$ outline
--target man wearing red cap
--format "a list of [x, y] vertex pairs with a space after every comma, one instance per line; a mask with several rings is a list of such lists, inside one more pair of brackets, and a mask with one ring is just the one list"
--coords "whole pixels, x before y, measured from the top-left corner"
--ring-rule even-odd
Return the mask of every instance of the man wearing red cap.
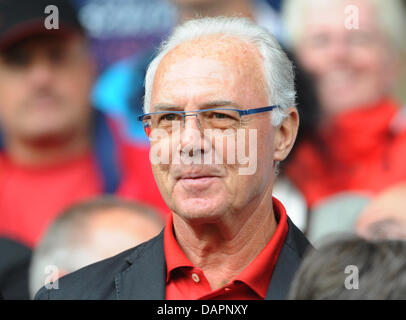
[[[149, 165], [147, 151], [119, 146], [109, 125], [103, 115], [94, 111], [88, 101], [95, 74], [95, 66], [88, 49], [85, 32], [78, 19], [75, 9], [65, 0], [52, 1], [54, 11], [46, 10], [50, 2], [39, 0], [22, 0], [18, 1], [0, 0], [0, 129], [2, 141], [0, 148], [0, 234], [17, 240], [31, 247], [36, 244], [45, 228], [58, 213], [74, 202], [103, 193], [113, 193], [125, 189], [124, 178], [131, 175], [132, 197], [159, 206], [161, 199], [150, 173], [144, 169]], [[58, 21], [51, 21], [54, 14]], [[50, 25], [58, 28], [49, 29]]]

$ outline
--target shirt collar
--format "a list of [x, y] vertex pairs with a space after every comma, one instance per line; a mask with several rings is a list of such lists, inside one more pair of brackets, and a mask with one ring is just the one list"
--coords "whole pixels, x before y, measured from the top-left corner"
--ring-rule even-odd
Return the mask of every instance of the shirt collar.
[[287, 215], [286, 211], [281, 202], [274, 197], [273, 200], [273, 207], [276, 219], [278, 224], [276, 229], [270, 240], [263, 250], [259, 254], [236, 278], [235, 280], [241, 281], [249, 286], [263, 299], [265, 298], [271, 279], [273, 271], [279, 256], [279, 254], [285, 241], [288, 230]]
[[[242, 282], [246, 284], [258, 294], [261, 298], [265, 298], [276, 262], [287, 235], [288, 229], [287, 216], [285, 208], [280, 201], [273, 197], [273, 207], [276, 220], [278, 224], [276, 229], [270, 240], [263, 250], [259, 254], [234, 280]], [[176, 240], [173, 230], [173, 217], [171, 213], [165, 226], [164, 235], [164, 249], [167, 268], [166, 281], [168, 283], [170, 279], [171, 272], [178, 268], [194, 268], [194, 266], [181, 249]]]
[[174, 270], [178, 268], [185, 267], [194, 267], [183, 251], [178, 244], [175, 237], [173, 229], [173, 213], [171, 213], [168, 218], [166, 224], [164, 231], [164, 248], [167, 270], [166, 277], [166, 281], [168, 284], [170, 277], [170, 273]]

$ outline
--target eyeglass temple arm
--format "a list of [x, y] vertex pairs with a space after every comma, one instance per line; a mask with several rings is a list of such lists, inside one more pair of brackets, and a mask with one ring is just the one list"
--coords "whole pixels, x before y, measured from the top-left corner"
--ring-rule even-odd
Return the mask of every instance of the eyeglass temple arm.
[[244, 115], [255, 114], [264, 112], [271, 111], [275, 108], [279, 108], [281, 106], [277, 105], [273, 105], [273, 106], [264, 107], [260, 108], [245, 110], [239, 110], [240, 114], [240, 115]]

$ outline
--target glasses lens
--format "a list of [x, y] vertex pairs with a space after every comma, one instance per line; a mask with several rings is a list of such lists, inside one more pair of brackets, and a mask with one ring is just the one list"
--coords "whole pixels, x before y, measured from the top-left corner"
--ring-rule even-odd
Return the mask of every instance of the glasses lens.
[[230, 129], [235, 129], [239, 127], [240, 123], [240, 115], [238, 111], [225, 109], [214, 109], [206, 111], [200, 113], [202, 123], [205, 128], [219, 129], [223, 130]]
[[[209, 110], [197, 113], [200, 124], [203, 129], [218, 129], [222, 130], [233, 129], [238, 129], [241, 123], [239, 112], [231, 109], [211, 109]], [[144, 117], [143, 121], [144, 127], [144, 131], [149, 138], [153, 129], [163, 129], [170, 133], [174, 130], [176, 131], [180, 128], [183, 121], [183, 114], [172, 112], [162, 112], [153, 114]]]
[[154, 128], [166, 129], [172, 127], [173, 123], [177, 121], [182, 121], [182, 115], [178, 113], [174, 113], [166, 112], [165, 113], [153, 114], [151, 117], [153, 129]]

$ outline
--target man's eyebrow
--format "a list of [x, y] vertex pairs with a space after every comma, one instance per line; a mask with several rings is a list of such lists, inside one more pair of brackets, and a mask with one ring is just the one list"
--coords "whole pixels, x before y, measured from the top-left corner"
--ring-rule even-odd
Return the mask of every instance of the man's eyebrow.
[[[199, 105], [199, 109], [217, 108], [220, 107], [232, 107], [240, 109], [240, 106], [234, 102], [226, 100], [216, 100], [214, 101], [206, 102]], [[153, 110], [156, 111], [173, 111], [184, 110], [184, 107], [178, 105], [167, 103], [158, 103], [157, 105], [153, 106]]]
[[156, 105], [151, 108], [155, 111], [159, 111], [174, 110], [179, 110], [184, 109], [181, 106], [167, 103], [160, 103]]
[[232, 107], [240, 109], [240, 106], [234, 102], [226, 100], [216, 100], [214, 101], [209, 101], [211, 102], [201, 104], [200, 107], [202, 109], [210, 108], [223, 107]]

